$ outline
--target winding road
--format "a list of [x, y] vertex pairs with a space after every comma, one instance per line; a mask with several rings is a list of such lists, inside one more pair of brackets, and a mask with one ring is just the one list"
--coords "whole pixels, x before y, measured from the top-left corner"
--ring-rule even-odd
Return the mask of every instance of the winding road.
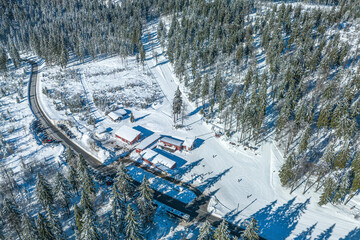
[[[41, 107], [38, 100], [37, 91], [37, 87], [39, 67], [35, 61], [29, 60], [22, 60], [27, 62], [31, 65], [32, 69], [30, 77], [28, 94], [28, 98], [31, 110], [35, 116], [45, 128], [46, 132], [56, 140], [75, 151], [77, 154], [81, 154], [89, 165], [98, 172], [105, 176], [114, 177], [116, 173], [116, 166], [105, 166], [100, 161], [90, 154], [57, 128], [55, 124], [50, 120]], [[213, 215], [206, 210], [210, 200], [210, 196], [205, 194], [192, 185], [173, 178], [166, 174], [158, 172], [130, 159], [129, 158], [118, 160], [123, 162], [127, 165], [133, 165], [143, 169], [174, 184], [187, 188], [195, 193], [196, 197], [190, 204], [186, 204], [178, 200], [160, 192], [154, 189], [154, 199], [163, 204], [182, 212], [190, 215], [191, 221], [200, 222], [208, 221], [215, 227], [223, 220]], [[243, 229], [238, 226], [228, 222], [228, 226], [231, 234], [239, 237], [241, 232]], [[140, 183], [134, 180], [134, 185], [140, 185]]]

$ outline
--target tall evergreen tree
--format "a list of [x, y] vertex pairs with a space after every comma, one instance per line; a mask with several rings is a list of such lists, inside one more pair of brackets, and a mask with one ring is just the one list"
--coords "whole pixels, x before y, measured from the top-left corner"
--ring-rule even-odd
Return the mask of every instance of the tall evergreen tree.
[[82, 211], [78, 206], [76, 203], [74, 209], [75, 224], [76, 228], [75, 231], [76, 239], [79, 239], [81, 234], [83, 222], [82, 224], [82, 215], [83, 215]]
[[8, 58], [6, 53], [4, 49], [1, 49], [0, 52], [0, 72], [6, 72], [7, 68], [7, 66]]
[[125, 224], [126, 206], [124, 200], [120, 193], [116, 184], [113, 185], [112, 194], [112, 200], [111, 204], [112, 210], [112, 218], [114, 226], [117, 230], [117, 233], [122, 232], [123, 228], [124, 229]]
[[152, 222], [156, 209], [153, 199], [154, 190], [150, 188], [150, 184], [146, 177], [144, 175], [143, 181], [137, 190], [139, 194], [139, 195], [136, 201], [137, 201], [138, 208], [142, 217], [142, 219], [146, 222]]
[[42, 175], [40, 173], [37, 175], [36, 186], [36, 195], [43, 208], [45, 208], [48, 206], [53, 204], [54, 203], [54, 199], [51, 187], [48, 182], [44, 179]]
[[90, 209], [85, 208], [84, 213], [81, 220], [82, 222], [82, 230], [80, 236], [82, 237], [79, 239], [84, 240], [98, 240], [102, 239], [99, 233], [98, 227], [96, 224], [95, 216], [94, 215]]
[[81, 177], [82, 184], [82, 188], [88, 195], [88, 196], [92, 198], [95, 197], [95, 184], [93, 180], [87, 167], [84, 167], [80, 175]]
[[72, 191], [78, 195], [78, 192], [80, 187], [79, 180], [79, 176], [76, 170], [76, 169], [71, 166], [69, 168], [68, 178], [67, 176], [68, 180], [68, 182], [69, 182], [72, 188]]
[[53, 231], [54, 237], [55, 235], [55, 240], [66, 240], [66, 238], [62, 228], [62, 226], [59, 220], [55, 214], [54, 215], [54, 211], [51, 206], [47, 206], [46, 211], [46, 213], [47, 219]]
[[10, 48], [10, 49], [9, 53], [10, 51], [10, 56], [15, 68], [19, 68], [20, 66], [20, 56], [18, 50], [12, 42]]
[[125, 217], [126, 223], [125, 231], [127, 240], [141, 240], [142, 238], [140, 232], [140, 226], [135, 217], [135, 215], [134, 211], [130, 205], [128, 205], [127, 209], [127, 213]]
[[69, 216], [70, 214], [70, 209], [71, 199], [70, 190], [71, 188], [66, 178], [59, 172], [58, 171], [56, 178], [55, 177], [54, 190], [54, 198], [56, 202], [60, 205], [62, 209], [64, 209], [67, 215]]
[[251, 218], [253, 219], [246, 221], [244, 225], [245, 227], [245, 229], [242, 235], [242, 237], [246, 240], [255, 240], [259, 239], [258, 233], [259, 229], [257, 222], [255, 218]]
[[204, 224], [202, 226], [199, 231], [199, 235], [197, 239], [198, 240], [210, 240], [212, 235], [212, 231], [210, 223], [206, 220]]
[[216, 229], [215, 228], [214, 234], [213, 236], [214, 240], [229, 240], [231, 239], [229, 233], [227, 224], [225, 220], [224, 219]]
[[124, 199], [125, 202], [127, 202], [130, 197], [132, 192], [132, 188], [131, 177], [128, 175], [127, 170], [124, 165], [125, 164], [120, 163], [117, 170], [117, 175], [115, 179], [115, 184], [117, 184], [118, 189], [122, 195]]
[[40, 240], [40, 237], [39, 237], [37, 228], [35, 224], [32, 219], [27, 215], [29, 214], [23, 214], [22, 219], [22, 230], [23, 240]]
[[181, 114], [182, 104], [182, 98], [181, 93], [179, 87], [178, 87], [176, 91], [174, 96], [172, 110], [173, 110], [174, 120], [174, 124], [178, 118], [179, 114]]
[[5, 199], [4, 205], [2, 211], [2, 215], [5, 219], [7, 224], [13, 229], [14, 229], [20, 239], [22, 239], [22, 233], [21, 235], [22, 230], [21, 225], [21, 213], [16, 204], [10, 200], [9, 199]]
[[56, 239], [54, 233], [53, 235], [53, 230], [51, 227], [51, 225], [44, 216], [40, 213], [38, 213], [38, 218], [36, 222], [40, 238], [40, 239], [45, 240], [52, 240]]

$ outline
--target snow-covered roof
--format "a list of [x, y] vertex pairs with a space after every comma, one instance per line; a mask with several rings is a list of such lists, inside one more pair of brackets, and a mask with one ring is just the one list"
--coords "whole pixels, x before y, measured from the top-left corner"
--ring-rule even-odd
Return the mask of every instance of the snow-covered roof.
[[145, 159], [151, 161], [158, 153], [151, 149], [146, 149], [144, 152], [145, 153], [141, 156]]
[[174, 138], [164, 137], [160, 140], [162, 141], [176, 146], [181, 146], [183, 142], [184, 141], [173, 139]]
[[121, 118], [123, 116], [115, 112], [111, 112], [107, 115], [113, 120], [117, 120]]
[[119, 109], [113, 112], [115, 112], [115, 113], [120, 115], [123, 116], [127, 114], [126, 110], [124, 109]]
[[173, 168], [175, 164], [175, 161], [172, 160], [160, 154], [156, 155], [151, 161], [154, 165], [156, 165], [160, 164], [165, 166], [169, 168]]
[[160, 135], [156, 134], [154, 134], [146, 138], [135, 148], [140, 149], [142, 150], [146, 148], [156, 141], [160, 138]]
[[125, 139], [131, 142], [140, 134], [142, 133], [132, 128], [125, 125], [124, 125], [118, 129], [114, 134]]
[[160, 166], [158, 165], [162, 165], [168, 168], [173, 168], [176, 163], [176, 162], [158, 153], [151, 149], [146, 149], [143, 154], [142, 157], [148, 161], [149, 161], [154, 165], [158, 167]]
[[187, 137], [183, 143], [183, 147], [184, 146], [188, 148], [193, 146], [195, 139], [196, 138], [189, 138]]

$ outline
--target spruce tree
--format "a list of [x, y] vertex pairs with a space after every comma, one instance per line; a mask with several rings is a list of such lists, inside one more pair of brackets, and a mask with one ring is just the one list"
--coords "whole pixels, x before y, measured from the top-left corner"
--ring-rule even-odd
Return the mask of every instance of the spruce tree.
[[129, 204], [127, 208], [127, 213], [125, 217], [126, 225], [125, 229], [126, 239], [129, 240], [141, 240], [142, 238], [140, 232], [140, 226], [136, 219], [135, 220], [135, 215], [134, 211]]
[[259, 228], [257, 224], [257, 222], [255, 218], [251, 218], [253, 219], [246, 221], [244, 225], [245, 227], [245, 229], [242, 235], [242, 237], [246, 240], [255, 240], [259, 239], [259, 235], [258, 234]]
[[54, 190], [54, 197], [55, 201], [59, 204], [61, 208], [65, 210], [66, 213], [69, 217], [70, 213], [70, 209], [71, 199], [70, 190], [71, 188], [66, 178], [59, 172], [58, 171], [56, 178], [55, 177]]
[[22, 230], [23, 240], [40, 240], [40, 237], [39, 237], [37, 228], [35, 224], [32, 219], [27, 215], [29, 214], [24, 214], [22, 217]]
[[37, 175], [36, 186], [36, 195], [43, 208], [45, 208], [48, 206], [53, 204], [54, 203], [54, 199], [51, 187], [48, 182], [44, 179], [42, 175], [40, 173]]
[[51, 225], [44, 216], [40, 213], [38, 213], [38, 218], [36, 222], [38, 230], [39, 235], [42, 240], [52, 240], [56, 239], [54, 233], [53, 235], [53, 230], [51, 227]]
[[20, 57], [17, 49], [13, 43], [12, 43], [10, 47], [10, 56], [15, 68], [16, 68], [16, 69], [20, 67]]
[[75, 224], [76, 228], [75, 233], [77, 237], [77, 240], [80, 235], [82, 230], [82, 224], [83, 226], [82, 219], [82, 214], [83, 214], [81, 209], [79, 208], [77, 204], [75, 204], [74, 210]]
[[210, 223], [206, 220], [204, 224], [202, 226], [199, 231], [199, 235], [197, 239], [198, 240], [210, 240], [212, 235], [212, 229]]
[[112, 195], [112, 200], [111, 204], [112, 210], [112, 219], [115, 226], [118, 231], [118, 232], [122, 232], [122, 231], [124, 228], [124, 223], [126, 212], [126, 206], [123, 198], [118, 190], [118, 188], [116, 184], [113, 184]]
[[81, 221], [82, 223], [82, 230], [80, 236], [81, 236], [80, 239], [83, 240], [98, 240], [102, 239], [99, 233], [98, 226], [97, 228], [95, 216], [92, 210], [90, 209], [85, 208], [84, 211]]
[[7, 66], [8, 58], [6, 53], [4, 49], [1, 49], [0, 52], [0, 72], [6, 72], [7, 68]]
[[336, 184], [334, 180], [330, 177], [328, 177], [325, 181], [323, 191], [320, 197], [320, 199], [318, 203], [321, 206], [328, 203], [328, 202], [332, 201], [332, 199], [334, 192], [336, 188]]
[[21, 213], [16, 204], [10, 200], [9, 199], [5, 199], [4, 205], [2, 211], [2, 215], [5, 219], [7, 224], [13, 229], [14, 229], [20, 239], [22, 239], [22, 233], [21, 235], [22, 230], [21, 225]]
[[181, 113], [182, 105], [182, 100], [183, 102], [181, 94], [179, 87], [178, 87], [176, 91], [174, 96], [172, 108], [173, 110], [174, 120], [174, 124], [178, 118], [179, 114]]
[[89, 210], [94, 211], [92, 202], [91, 201], [89, 198], [88, 193], [87, 195], [86, 191], [82, 190], [81, 194], [80, 205], [82, 210], [87, 209], [91, 209]]
[[214, 240], [230, 240], [230, 237], [227, 224], [225, 220], [224, 219], [216, 229], [215, 228], [214, 234], [213, 236]]
[[143, 220], [148, 223], [152, 222], [154, 214], [155, 214], [156, 208], [154, 204], [153, 199], [154, 190], [150, 188], [150, 184], [146, 177], [144, 175], [143, 181], [137, 190], [139, 194], [139, 195], [136, 201], [137, 201], [137, 205]]
[[87, 167], [85, 167], [81, 173], [80, 175], [81, 177], [82, 188], [91, 198], [95, 197], [95, 184], [93, 180]]
[[47, 219], [50, 225], [56, 240], [66, 240], [66, 237], [63, 231], [62, 226], [59, 220], [55, 214], [54, 215], [54, 211], [51, 206], [48, 206], [46, 209], [46, 213]]
[[78, 192], [80, 187], [79, 180], [79, 176], [76, 170], [76, 169], [71, 166], [69, 167], [68, 180], [72, 188], [72, 191], [78, 195], [80, 193]]
[[117, 184], [118, 189], [122, 195], [124, 199], [125, 202], [127, 202], [131, 195], [132, 191], [131, 177], [128, 175], [127, 170], [124, 165], [123, 163], [120, 163], [117, 170], [117, 175], [115, 179], [115, 184]]

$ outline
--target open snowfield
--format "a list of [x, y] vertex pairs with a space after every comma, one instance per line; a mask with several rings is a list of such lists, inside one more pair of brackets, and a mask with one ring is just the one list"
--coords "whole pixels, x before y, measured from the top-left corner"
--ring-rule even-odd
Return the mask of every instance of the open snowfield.
[[[360, 239], [359, 221], [353, 217], [359, 213], [357, 206], [360, 201], [357, 196], [345, 206], [333, 206], [329, 204], [322, 207], [318, 207], [319, 194], [312, 188], [303, 195], [303, 185], [289, 195], [289, 189], [281, 188], [278, 173], [283, 161], [281, 152], [270, 138], [255, 151], [232, 145], [226, 137], [216, 138], [210, 124], [203, 122], [198, 108], [186, 100], [187, 108], [187, 115], [182, 129], [174, 129], [171, 105], [174, 93], [179, 83], [168, 60], [161, 54], [157, 63], [148, 49], [144, 68], [137, 65], [135, 58], [128, 58], [125, 63], [120, 57], [100, 59], [85, 64], [71, 63], [66, 71], [74, 71], [76, 75], [73, 80], [64, 82], [63, 89], [72, 96], [79, 92], [89, 105], [89, 113], [98, 120], [94, 128], [86, 125], [88, 117], [84, 114], [66, 114], [66, 110], [56, 111], [54, 101], [42, 94], [41, 103], [54, 121], [71, 120], [75, 126], [71, 129], [77, 137], [76, 139], [85, 149], [90, 147], [84, 139], [96, 132], [106, 131], [109, 137], [113, 139], [113, 131], [125, 124], [142, 132], [144, 137], [155, 133], [172, 136], [181, 139], [188, 137], [197, 137], [194, 150], [190, 152], [175, 152], [173, 160], [178, 161], [174, 172], [175, 176], [195, 185], [206, 192], [214, 195], [207, 210], [238, 224], [251, 217], [255, 217], [259, 224], [262, 236], [268, 239]], [[94, 98], [97, 94], [110, 99], [109, 106], [122, 107], [134, 113], [135, 122], [130, 124], [129, 117], [115, 123], [105, 116], [105, 111], [94, 105]], [[45, 85], [49, 89], [56, 89], [61, 83], [53, 82], [49, 76], [57, 74], [58, 68], [43, 68], [41, 90]], [[99, 148], [98, 151], [90, 151], [104, 162], [115, 156], [105, 148]], [[149, 33], [156, 35], [156, 29], [153, 25]], [[155, 44], [155, 49], [160, 54], [162, 49]], [[184, 87], [180, 85], [181, 92], [186, 92]], [[148, 44], [144, 44], [145, 48], [150, 48]], [[146, 98], [151, 98], [151, 101], [146, 102]]]

